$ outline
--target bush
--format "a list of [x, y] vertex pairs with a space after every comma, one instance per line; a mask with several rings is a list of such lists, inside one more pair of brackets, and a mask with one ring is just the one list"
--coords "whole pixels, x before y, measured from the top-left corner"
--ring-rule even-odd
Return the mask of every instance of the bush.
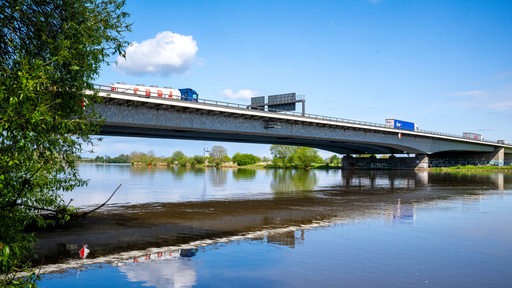
[[250, 165], [255, 164], [261, 161], [262, 160], [258, 157], [252, 154], [248, 154], [236, 153], [232, 158], [232, 162], [237, 163], [237, 165], [242, 166]]

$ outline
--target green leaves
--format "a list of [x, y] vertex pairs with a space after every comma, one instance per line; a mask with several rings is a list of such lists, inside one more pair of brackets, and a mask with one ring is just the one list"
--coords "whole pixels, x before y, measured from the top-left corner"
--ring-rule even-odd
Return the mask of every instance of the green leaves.
[[240, 153], [235, 153], [232, 158], [233, 163], [237, 163], [237, 165], [242, 166], [250, 165], [258, 163], [258, 162], [262, 160], [258, 157], [252, 154]]
[[277, 167], [289, 168], [293, 167], [298, 168], [310, 168], [313, 163], [322, 163], [323, 161], [319, 155], [317, 150], [307, 147], [301, 147], [282, 145], [272, 145], [270, 149], [273, 156], [272, 164]]
[[[76, 163], [82, 150], [82, 144], [91, 142], [91, 136], [97, 131], [98, 115], [93, 112], [85, 111], [80, 104], [83, 100], [93, 104], [98, 100], [97, 95], [82, 93], [92, 87], [91, 81], [98, 75], [101, 65], [111, 56], [121, 53], [128, 44], [122, 35], [130, 29], [124, 9], [125, 0], [72, 0], [50, 1], [14, 0], [0, 2], [0, 83], [0, 219], [0, 244], [11, 249], [3, 251], [2, 257], [12, 259], [7, 266], [1, 266], [0, 275], [13, 270], [13, 266], [23, 266], [22, 260], [27, 258], [32, 238], [24, 234], [24, 227], [29, 223], [41, 223], [38, 212], [45, 209], [56, 210], [62, 206], [62, 193], [87, 184], [79, 175]], [[13, 253], [13, 247], [18, 247], [19, 253]]]

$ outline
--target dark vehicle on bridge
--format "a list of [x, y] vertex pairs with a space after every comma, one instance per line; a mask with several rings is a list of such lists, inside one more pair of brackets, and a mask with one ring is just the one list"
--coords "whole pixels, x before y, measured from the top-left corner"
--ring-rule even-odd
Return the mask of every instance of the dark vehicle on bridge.
[[147, 97], [165, 98], [172, 99], [188, 101], [193, 102], [198, 102], [198, 95], [196, 91], [190, 88], [183, 88], [179, 89], [168, 87], [159, 87], [154, 85], [150, 86], [146, 86], [143, 84], [138, 84], [134, 85], [118, 82], [110, 85], [111, 90], [119, 93], [130, 94], [138, 96]]

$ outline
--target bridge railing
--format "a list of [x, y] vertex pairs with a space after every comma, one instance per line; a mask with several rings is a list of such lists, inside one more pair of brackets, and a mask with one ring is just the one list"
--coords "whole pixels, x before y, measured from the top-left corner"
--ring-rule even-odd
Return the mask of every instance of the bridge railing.
[[[215, 100], [201, 99], [200, 97], [196, 103], [200, 104], [218, 107], [224, 107], [243, 110], [245, 111], [249, 109], [260, 111], [260, 112], [277, 113], [281, 115], [289, 115], [297, 117], [328, 121], [372, 127], [383, 128], [391, 128], [384, 124], [362, 121], [329, 116], [306, 113], [304, 114], [299, 112], [278, 110], [267, 108], [258, 109], [249, 105], [240, 104]], [[140, 95], [135, 95], [131, 92], [123, 91], [112, 91], [111, 86], [95, 84], [94, 86], [98, 91], [119, 94], [121, 94], [138, 98], [147, 98], [146, 96]], [[414, 132], [445, 137], [455, 138], [459, 139], [470, 140], [460, 135], [417, 129]], [[477, 141], [496, 144], [498, 141], [486, 140], [482, 139]], [[185, 101], [181, 100], [168, 98], [157, 98], [159, 99], [171, 101]], [[398, 131], [408, 132], [410, 130], [402, 130], [393, 128]]]

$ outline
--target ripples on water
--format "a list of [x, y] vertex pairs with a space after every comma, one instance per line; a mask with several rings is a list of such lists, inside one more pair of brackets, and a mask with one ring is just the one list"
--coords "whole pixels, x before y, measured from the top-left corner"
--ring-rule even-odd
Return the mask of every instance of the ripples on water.
[[[83, 209], [103, 202], [119, 182], [123, 184], [110, 207], [90, 219], [81, 227], [40, 235], [41, 250], [60, 254], [59, 263], [45, 266], [42, 287], [289, 287], [512, 287], [512, 253], [511, 176], [502, 174], [458, 175], [400, 172], [283, 171], [278, 170], [238, 171], [229, 170], [213, 171], [142, 170], [115, 166], [99, 167], [90, 165], [82, 169], [91, 179], [90, 187], [72, 195]], [[73, 251], [63, 251], [57, 247], [71, 243], [89, 243], [91, 259], [80, 260]]]

